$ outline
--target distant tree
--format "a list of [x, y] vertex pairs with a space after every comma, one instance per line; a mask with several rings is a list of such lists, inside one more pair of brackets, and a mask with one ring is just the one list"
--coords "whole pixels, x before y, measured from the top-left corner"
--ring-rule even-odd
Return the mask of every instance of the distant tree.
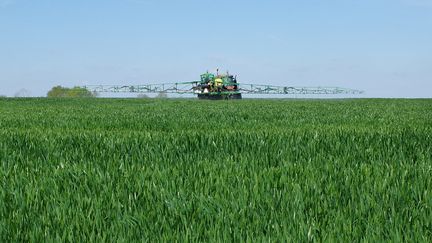
[[100, 94], [98, 92], [94, 91], [95, 92], [92, 92], [93, 97], [99, 97]]
[[144, 99], [149, 98], [149, 96], [145, 94], [139, 94], [138, 93], [137, 98], [146, 98]]
[[158, 98], [162, 98], [160, 99], [168, 98], [168, 96], [166, 92], [159, 92], [157, 96], [155, 97]]
[[47, 97], [65, 97], [67, 92], [66, 88], [64, 88], [60, 86], [56, 86], [54, 87], [47, 93]]
[[0, 98], [6, 98], [8, 96], [4, 95], [0, 95]]
[[68, 97], [94, 97], [94, 94], [88, 90], [84, 88], [79, 87], [75, 87], [71, 89], [68, 89], [67, 96]]
[[17, 97], [30, 97], [31, 95], [30, 91], [29, 91], [25, 89], [20, 89], [22, 90], [17, 91], [14, 96]]
[[47, 97], [66, 97], [70, 98], [89, 97], [95, 97], [97, 93], [93, 93], [86, 89], [80, 87], [68, 88], [60, 86], [55, 86], [47, 93]]

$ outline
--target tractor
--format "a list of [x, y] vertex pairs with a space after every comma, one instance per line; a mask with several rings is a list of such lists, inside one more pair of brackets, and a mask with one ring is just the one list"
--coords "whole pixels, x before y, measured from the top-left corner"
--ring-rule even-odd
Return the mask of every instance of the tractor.
[[241, 99], [242, 97], [237, 80], [235, 76], [231, 75], [227, 72], [226, 74], [219, 74], [219, 71], [215, 74], [207, 72], [202, 74], [200, 80], [194, 88], [194, 93], [197, 94], [199, 99], [219, 100], [226, 99]]

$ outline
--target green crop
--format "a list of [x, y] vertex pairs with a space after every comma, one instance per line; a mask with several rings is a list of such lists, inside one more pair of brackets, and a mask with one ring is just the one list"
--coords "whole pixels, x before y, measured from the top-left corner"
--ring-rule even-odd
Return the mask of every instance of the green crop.
[[350, 242], [363, 240], [370, 242], [395, 241], [432, 242], [432, 100], [259, 100], [219, 101], [135, 99], [0, 99], [0, 242], [31, 241], [39, 242], [52, 241], [152, 241], [245, 241], [300, 242], [311, 241]]

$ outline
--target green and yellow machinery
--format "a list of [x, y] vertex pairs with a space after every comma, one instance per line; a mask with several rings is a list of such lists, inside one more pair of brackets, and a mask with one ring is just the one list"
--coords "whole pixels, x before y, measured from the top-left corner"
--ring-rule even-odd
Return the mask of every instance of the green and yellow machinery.
[[222, 100], [220, 99], [241, 99], [243, 95], [326, 95], [354, 95], [363, 93], [363, 91], [336, 87], [307, 87], [285, 86], [263, 85], [239, 83], [237, 77], [228, 73], [224, 74], [206, 72], [202, 74], [200, 80], [196, 81], [154, 84], [134, 85], [90, 85], [82, 87], [94, 93], [155, 93], [193, 94], [197, 95], [199, 99]]
[[196, 84], [193, 88], [199, 99], [240, 99], [242, 98], [238, 83], [236, 77], [228, 73], [224, 75], [216, 74], [217, 75], [208, 72], [201, 75], [201, 79], [199, 83]]

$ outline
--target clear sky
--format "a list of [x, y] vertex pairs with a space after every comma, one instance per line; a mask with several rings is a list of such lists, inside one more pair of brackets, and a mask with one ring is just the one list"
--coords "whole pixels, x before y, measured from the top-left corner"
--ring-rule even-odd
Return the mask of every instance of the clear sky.
[[240, 82], [249, 83], [300, 86], [338, 86], [365, 90], [368, 97], [432, 97], [432, 0], [236, 0], [178, 0], [75, 0], [71, 1], [51, 0], [0, 0], [0, 95], [14, 96], [20, 89], [26, 89], [34, 96], [44, 96], [53, 85], [71, 86], [89, 84], [139, 84], [197, 80], [202, 72], [219, 68], [237, 74]]

